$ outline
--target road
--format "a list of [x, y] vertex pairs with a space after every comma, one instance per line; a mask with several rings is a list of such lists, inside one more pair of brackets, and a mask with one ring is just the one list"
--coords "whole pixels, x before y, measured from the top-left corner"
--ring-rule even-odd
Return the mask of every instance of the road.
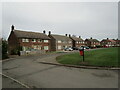
[[[9, 76], [21, 82], [26, 85], [27, 85], [32, 88], [117, 88], [118, 86], [118, 72], [116, 71], [110, 70], [106, 70], [88, 69], [76, 68], [60, 66], [45, 64], [40, 63], [40, 59], [41, 61], [43, 58], [47, 60], [52, 59], [49, 57], [61, 55], [59, 54], [47, 54], [49, 55], [44, 55], [40, 56], [36, 55], [34, 56], [18, 57], [5, 62], [3, 62], [3, 68], [2, 66], [3, 72], [4, 74]], [[7, 88], [9, 83], [7, 83], [5, 78], [3, 78], [4, 83], [3, 84], [3, 88]], [[10, 87], [13, 88], [17, 87], [17, 85], [14, 85]], [[23, 88], [22, 85], [21, 88]], [[20, 87], [19, 85], [18, 87]]]

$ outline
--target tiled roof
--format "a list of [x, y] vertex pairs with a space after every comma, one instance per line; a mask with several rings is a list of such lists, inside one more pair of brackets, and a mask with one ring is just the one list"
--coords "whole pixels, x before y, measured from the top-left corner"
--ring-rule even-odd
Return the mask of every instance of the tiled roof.
[[104, 41], [105, 42], [117, 42], [115, 40], [109, 39], [103, 39], [102, 42]]
[[74, 37], [70, 37], [75, 41], [84, 41], [82, 38]]
[[71, 40], [70, 38], [66, 36], [60, 35], [51, 34], [52, 37], [57, 40], [64, 40], [62, 41], [66, 40], [64, 41]]
[[93, 42], [100, 42], [96, 39], [87, 39], [84, 41], [88, 41], [86, 40]]
[[47, 35], [43, 33], [33, 32], [23, 31], [19, 30], [15, 30], [13, 31], [18, 38], [33, 38], [46, 39], [50, 39]]

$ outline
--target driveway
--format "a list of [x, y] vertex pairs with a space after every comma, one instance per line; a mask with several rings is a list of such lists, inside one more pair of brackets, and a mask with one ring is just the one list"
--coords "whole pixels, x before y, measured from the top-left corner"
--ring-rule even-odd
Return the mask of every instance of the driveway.
[[[118, 86], [118, 71], [106, 70], [88, 69], [76, 68], [60, 66], [45, 64], [39, 63], [44, 60], [48, 61], [52, 61], [53, 57], [55, 57], [62, 54], [66, 54], [64, 53], [52, 53], [54, 54], [49, 54], [40, 56], [38, 55], [34, 55], [23, 57], [18, 57], [5, 62], [3, 62], [3, 72], [4, 74], [9, 76], [27, 85], [32, 88], [117, 88]], [[8, 86], [6, 81], [7, 80], [3, 78], [4, 83], [3, 88], [7, 88]], [[17, 86], [13, 85], [12, 87], [14, 88]]]

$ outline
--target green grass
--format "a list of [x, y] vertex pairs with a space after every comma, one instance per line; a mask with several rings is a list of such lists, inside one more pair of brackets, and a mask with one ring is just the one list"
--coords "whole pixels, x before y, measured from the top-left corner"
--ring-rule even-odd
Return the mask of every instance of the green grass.
[[[96, 50], [90, 51], [85, 51], [85, 60], [83, 64], [82, 60], [83, 62], [83, 57], [78, 54], [80, 53], [74, 53], [66, 55], [59, 56], [55, 59], [60, 63], [65, 64], [77, 65], [81, 65], [85, 64], [83, 65], [98, 66], [102, 66], [113, 67], [117, 67], [118, 65], [118, 47], [113, 47], [115, 48], [108, 48]], [[120, 64], [119, 65], [120, 67]]]

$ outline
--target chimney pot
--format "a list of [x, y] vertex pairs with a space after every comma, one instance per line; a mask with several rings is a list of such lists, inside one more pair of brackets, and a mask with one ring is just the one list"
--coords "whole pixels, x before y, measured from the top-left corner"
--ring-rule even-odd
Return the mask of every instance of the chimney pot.
[[49, 35], [51, 35], [51, 31], [49, 31]]
[[81, 38], [81, 36], [78, 37]]
[[45, 34], [46, 33], [44, 29], [43, 33]]
[[70, 33], [69, 36], [70, 37], [71, 37]]
[[14, 29], [14, 25], [12, 25], [11, 28], [12, 32]]
[[92, 39], [92, 38], [93, 37], [89, 38]]

